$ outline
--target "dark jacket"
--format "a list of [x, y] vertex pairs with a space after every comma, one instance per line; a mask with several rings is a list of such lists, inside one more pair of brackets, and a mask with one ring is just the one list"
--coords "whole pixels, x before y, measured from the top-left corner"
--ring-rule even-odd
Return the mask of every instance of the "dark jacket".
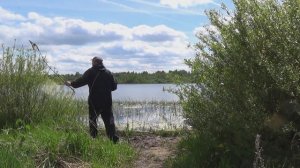
[[79, 78], [72, 82], [71, 83], [72, 87], [77, 88], [85, 85], [88, 84], [89, 90], [89, 105], [93, 105], [93, 106], [102, 108], [107, 107], [111, 107], [112, 105], [112, 98], [111, 91], [113, 91], [117, 89], [117, 83], [113, 76], [111, 72], [104, 67], [103, 65], [98, 65], [100, 66], [94, 66], [89, 69], [84, 73], [82, 77]]

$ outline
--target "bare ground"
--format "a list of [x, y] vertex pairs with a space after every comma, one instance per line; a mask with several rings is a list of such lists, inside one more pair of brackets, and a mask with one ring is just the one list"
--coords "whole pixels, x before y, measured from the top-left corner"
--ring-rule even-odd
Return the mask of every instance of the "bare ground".
[[169, 158], [173, 158], [175, 155], [176, 146], [180, 139], [180, 137], [164, 137], [156, 135], [151, 134], [149, 135], [140, 135], [129, 138], [129, 143], [137, 150], [138, 154], [137, 160], [134, 163], [134, 168], [162, 168], [163, 166], [164, 161]]

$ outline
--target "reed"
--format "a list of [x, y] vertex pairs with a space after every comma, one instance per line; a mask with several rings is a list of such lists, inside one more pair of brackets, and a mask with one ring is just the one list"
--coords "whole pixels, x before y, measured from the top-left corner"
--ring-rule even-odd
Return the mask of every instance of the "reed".
[[152, 131], [167, 130], [172, 131], [170, 130], [177, 131], [187, 126], [184, 122], [184, 119], [182, 115], [182, 109], [179, 102], [158, 101], [127, 101], [114, 101], [113, 106], [113, 110], [115, 115], [116, 121], [117, 126], [124, 130], [141, 131], [148, 131], [146, 132]]
[[104, 136], [93, 140], [88, 134], [88, 128], [78, 120], [79, 116], [83, 114], [86, 110], [85, 104], [79, 101], [74, 100], [71, 93], [66, 92], [61, 88], [56, 86], [48, 77], [48, 69], [45, 58], [37, 55], [33, 50], [21, 48], [9, 47], [3, 48], [2, 55], [0, 59], [0, 156], [0, 167], [65, 167], [124, 167], [131, 164], [135, 154], [132, 148], [126, 143], [122, 143], [115, 145]]
[[3, 48], [2, 56], [0, 60], [0, 128], [9, 127], [14, 127], [18, 119], [27, 123], [40, 122], [50, 117], [54, 120], [59, 120], [65, 117], [72, 117], [82, 109], [78, 108], [79, 104], [71, 99], [65, 92], [56, 92], [52, 90], [45, 91], [49, 85], [55, 85], [48, 79], [48, 70], [45, 57], [38, 56], [33, 50], [21, 48], [9, 47]]

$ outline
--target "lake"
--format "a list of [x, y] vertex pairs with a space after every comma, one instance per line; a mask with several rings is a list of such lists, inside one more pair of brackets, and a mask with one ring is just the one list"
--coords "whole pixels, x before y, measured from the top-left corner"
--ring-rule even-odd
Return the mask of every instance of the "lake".
[[[117, 90], [112, 92], [113, 101], [166, 101], [171, 102], [180, 100], [176, 97], [178, 96], [167, 91], [167, 89], [176, 89], [176, 85], [172, 84], [118, 84], [118, 88]], [[79, 99], [87, 99], [89, 93], [88, 92], [88, 86], [84, 86], [76, 89], [75, 97]]]
[[[172, 84], [119, 84], [117, 90], [113, 92], [113, 110], [115, 118], [116, 126], [120, 129], [128, 129], [138, 131], [161, 130], [171, 130], [180, 129], [186, 126], [184, 122], [185, 120], [182, 115], [182, 109], [179, 103], [179, 98], [174, 94], [167, 91], [169, 89], [177, 89], [176, 85]], [[87, 100], [88, 94], [88, 85], [80, 88], [75, 89], [75, 98], [80, 99]], [[97, 122], [99, 126], [105, 128], [101, 119]], [[82, 122], [88, 123], [87, 117], [85, 118], [81, 118]]]

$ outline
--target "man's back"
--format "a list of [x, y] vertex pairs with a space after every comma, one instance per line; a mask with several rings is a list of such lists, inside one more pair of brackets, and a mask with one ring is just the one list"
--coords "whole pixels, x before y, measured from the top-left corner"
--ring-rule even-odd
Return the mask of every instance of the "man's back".
[[117, 83], [114, 78], [110, 71], [103, 67], [95, 67], [91, 68], [91, 77], [92, 81], [90, 85], [89, 86], [90, 93], [90, 97], [95, 104], [98, 104], [102, 106], [111, 106], [112, 104], [112, 98], [111, 91], [112, 91], [116, 90], [117, 86]]

